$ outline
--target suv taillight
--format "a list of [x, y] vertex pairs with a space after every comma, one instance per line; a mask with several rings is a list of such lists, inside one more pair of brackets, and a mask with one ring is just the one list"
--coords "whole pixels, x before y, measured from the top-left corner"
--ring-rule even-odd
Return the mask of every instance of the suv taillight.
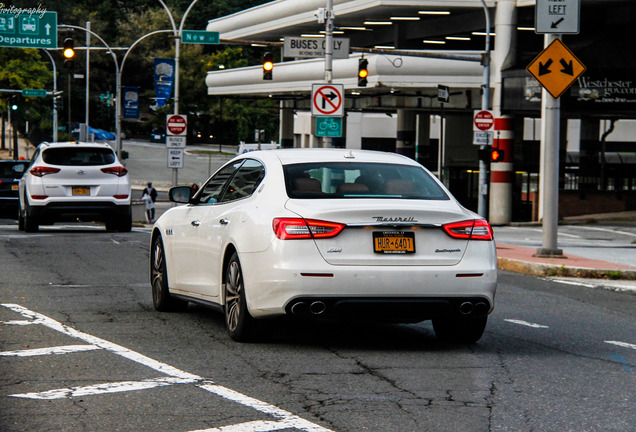
[[446, 233], [453, 238], [476, 240], [493, 240], [493, 232], [491, 227], [487, 220], [479, 219], [477, 220], [470, 220], [446, 224], [442, 226]]
[[125, 167], [121, 166], [114, 166], [116, 167], [112, 167], [102, 168], [101, 171], [108, 174], [112, 174], [117, 176], [120, 177], [125, 176], [128, 172], [128, 171]]
[[51, 167], [40, 166], [36, 166], [30, 170], [31, 174], [38, 177], [42, 177], [49, 174], [53, 174], [57, 173], [61, 170], [60, 169]]
[[278, 238], [283, 240], [292, 239], [326, 238], [336, 236], [344, 229], [346, 225], [338, 223], [298, 218], [275, 218], [273, 221], [273, 228], [274, 232]]

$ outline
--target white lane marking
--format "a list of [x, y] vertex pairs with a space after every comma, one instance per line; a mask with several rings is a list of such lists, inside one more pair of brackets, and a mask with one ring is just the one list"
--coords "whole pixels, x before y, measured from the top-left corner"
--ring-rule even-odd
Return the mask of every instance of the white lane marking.
[[27, 318], [30, 318], [47, 327], [72, 337], [82, 340], [87, 343], [92, 344], [155, 370], [170, 376], [198, 380], [202, 378], [192, 374], [182, 371], [171, 366], [160, 362], [113, 343], [82, 332], [62, 324], [44, 315], [29, 310], [17, 304], [3, 304], [2, 306], [6, 307], [22, 315]]
[[320, 432], [324, 432], [329, 430], [301, 418], [277, 407], [253, 398], [214, 383], [210, 383], [197, 386], [201, 388], [224, 398], [255, 409], [259, 411], [273, 416], [285, 422], [289, 427], [307, 431]]
[[203, 429], [189, 432], [266, 432], [286, 429], [289, 427], [285, 423], [269, 421], [255, 421], [239, 424], [226, 426], [218, 428]]
[[62, 399], [66, 398], [93, 395], [141, 390], [176, 384], [189, 384], [197, 381], [197, 380], [177, 378], [169, 378], [163, 377], [138, 381], [125, 381], [121, 382], [105, 383], [87, 386], [58, 389], [34, 393], [14, 394], [8, 396], [22, 398], [46, 400]]
[[543, 280], [547, 280], [558, 283], [569, 285], [581, 286], [585, 287], [592, 288], [596, 287], [596, 285], [588, 284], [580, 282], [574, 281], [564, 280], [560, 279], [556, 279], [542, 278]]
[[45, 348], [35, 349], [21, 350], [0, 352], [0, 356], [6, 356], [25, 357], [47, 355], [56, 354], [54, 355], [88, 351], [102, 349], [94, 345], [69, 345], [67, 346], [61, 346]]
[[516, 324], [526, 326], [533, 328], [549, 328], [549, 326], [533, 323], [527, 322], [527, 321], [512, 319], [504, 319], [504, 321], [505, 321]]
[[[276, 429], [262, 429], [264, 430], [297, 429], [309, 432], [333, 432], [333, 431], [303, 419], [289, 412], [270, 404], [253, 398], [216, 384], [211, 380], [180, 370], [172, 366], [157, 361], [116, 344], [82, 332], [62, 324], [46, 316], [33, 311], [16, 304], [0, 304], [5, 307], [18, 313], [36, 323], [96, 346], [170, 376], [174, 378], [161, 378], [142, 381], [132, 381], [120, 383], [111, 383], [67, 389], [50, 390], [50, 395], [46, 392], [12, 395], [16, 397], [44, 399], [48, 396], [70, 397], [91, 394], [109, 393], [144, 389], [180, 383], [203, 382], [198, 387], [228, 400], [236, 402], [262, 413], [267, 414], [279, 419], [278, 424], [286, 427], [280, 428], [277, 424]], [[250, 432], [249, 428], [241, 430], [240, 425], [233, 425], [234, 429], [226, 429], [238, 432]]]
[[20, 320], [13, 320], [11, 321], [5, 321], [1, 323], [4, 325], [14, 325], [25, 326], [29, 325], [38, 324], [40, 323], [34, 321]]
[[111, 238], [111, 240], [114, 244], [118, 245], [121, 243], [117, 241], [116, 240]]
[[614, 230], [614, 229], [595, 227], [581, 226], [577, 227], [580, 229], [584, 229], [598, 231], [614, 233], [618, 234], [631, 236], [636, 237], [636, 233]]
[[611, 344], [619, 346], [626, 348], [630, 348], [636, 350], [636, 344], [632, 344], [624, 342], [618, 341], [605, 341], [605, 343]]

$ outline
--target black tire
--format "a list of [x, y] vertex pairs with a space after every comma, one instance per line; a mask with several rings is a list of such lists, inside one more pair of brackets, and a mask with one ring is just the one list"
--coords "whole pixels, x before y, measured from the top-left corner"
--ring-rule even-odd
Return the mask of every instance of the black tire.
[[19, 231], [24, 231], [25, 229], [25, 221], [21, 209], [18, 209], [18, 227]]
[[37, 232], [39, 229], [39, 221], [34, 217], [29, 215], [30, 211], [28, 204], [27, 204], [24, 211], [24, 221], [23, 219], [24, 228], [25, 232]]
[[434, 318], [432, 321], [434, 330], [437, 337], [444, 342], [464, 344], [471, 344], [477, 342], [483, 334], [487, 323], [487, 316], [476, 318], [457, 318], [453, 319], [443, 318]]
[[239, 342], [244, 342], [252, 340], [255, 336], [254, 331], [255, 324], [254, 319], [249, 313], [246, 302], [244, 281], [238, 256], [235, 252], [230, 259], [226, 268], [225, 279], [225, 305], [224, 309], [226, 326], [229, 334], [232, 339]]
[[153, 305], [157, 311], [165, 312], [182, 311], [186, 309], [188, 305], [187, 301], [181, 300], [171, 296], [169, 291], [164, 248], [161, 237], [157, 236], [152, 242], [152, 246], [150, 260], [150, 281], [152, 289]]

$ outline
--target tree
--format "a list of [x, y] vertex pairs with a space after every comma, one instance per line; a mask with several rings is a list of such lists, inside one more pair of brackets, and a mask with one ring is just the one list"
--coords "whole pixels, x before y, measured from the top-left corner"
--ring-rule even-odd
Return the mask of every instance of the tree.
[[[0, 88], [16, 90], [29, 89], [52, 89], [52, 72], [47, 67], [50, 62], [47, 56], [45, 61], [38, 49], [32, 48], [27, 49], [21, 48], [0, 48]], [[51, 115], [52, 109], [51, 104], [42, 103], [43, 99], [39, 97], [25, 97], [19, 96], [19, 109], [14, 113], [12, 120], [19, 131], [24, 131], [27, 119], [29, 123], [29, 134], [43, 130], [47, 127], [50, 133], [52, 129]], [[5, 113], [9, 97], [4, 94], [0, 101], [0, 110]], [[47, 137], [39, 134], [34, 139], [39, 140], [33, 144], [38, 144], [43, 139], [50, 139], [51, 133]], [[47, 101], [51, 101], [50, 97], [46, 99]]]

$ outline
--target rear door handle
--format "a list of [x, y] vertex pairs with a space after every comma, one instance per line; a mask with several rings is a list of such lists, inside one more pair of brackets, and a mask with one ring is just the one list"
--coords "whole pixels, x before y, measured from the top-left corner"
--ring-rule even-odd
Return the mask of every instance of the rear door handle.
[[191, 222], [191, 225], [195, 227], [198, 227], [200, 225], [200, 221], [199, 220], [195, 220]]
[[221, 225], [225, 225], [229, 224], [229, 220], [226, 218], [224, 218], [219, 221], [219, 222]]

